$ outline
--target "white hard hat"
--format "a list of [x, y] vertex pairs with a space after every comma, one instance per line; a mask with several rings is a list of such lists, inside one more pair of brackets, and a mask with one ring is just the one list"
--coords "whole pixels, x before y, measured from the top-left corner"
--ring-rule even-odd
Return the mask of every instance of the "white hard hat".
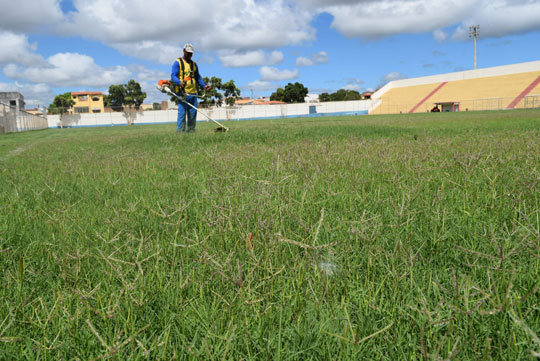
[[184, 49], [186, 52], [193, 53], [194, 51], [193, 45], [191, 43], [187, 43], [184, 45]]

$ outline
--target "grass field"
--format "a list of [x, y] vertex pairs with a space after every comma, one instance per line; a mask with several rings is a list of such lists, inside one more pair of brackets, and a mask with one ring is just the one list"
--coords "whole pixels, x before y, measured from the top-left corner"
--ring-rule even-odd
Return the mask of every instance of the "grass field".
[[229, 134], [214, 133], [212, 124], [200, 123], [196, 134], [176, 134], [174, 125], [48, 130], [0, 136], [0, 360], [179, 359], [222, 360], [532, 360], [540, 349], [540, 237], [540, 110], [523, 111], [400, 115], [233, 122]]

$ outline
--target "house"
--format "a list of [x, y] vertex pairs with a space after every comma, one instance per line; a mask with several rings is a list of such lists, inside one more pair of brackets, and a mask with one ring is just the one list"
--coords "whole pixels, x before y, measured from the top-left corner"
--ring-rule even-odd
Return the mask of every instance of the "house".
[[24, 97], [21, 93], [17, 92], [0, 92], [0, 103], [2, 103], [16, 108], [21, 111], [23, 111], [25, 107]]
[[318, 103], [319, 101], [319, 94], [307, 94], [307, 95], [304, 99], [305, 103]]
[[42, 116], [46, 115], [45, 114], [45, 109], [43, 108], [34, 108], [32, 109], [25, 109], [25, 112], [35, 115]]
[[255, 100], [248, 97], [243, 97], [245, 98], [239, 98], [235, 100], [235, 105], [241, 106], [242, 105], [253, 105]]
[[101, 113], [105, 112], [103, 98], [103, 94], [100, 92], [94, 91], [96, 92], [81, 91], [83, 92], [71, 92], [72, 99], [75, 103], [73, 107], [73, 113], [77, 114], [82, 113]]
[[366, 91], [361, 94], [362, 101], [363, 100], [367, 100], [371, 99], [371, 97], [373, 93], [372, 91]]

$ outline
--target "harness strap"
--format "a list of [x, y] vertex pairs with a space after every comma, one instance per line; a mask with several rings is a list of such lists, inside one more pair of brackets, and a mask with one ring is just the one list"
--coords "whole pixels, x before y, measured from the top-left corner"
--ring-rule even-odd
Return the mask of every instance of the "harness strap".
[[181, 71], [182, 81], [187, 81], [185, 82], [193, 81], [194, 83], [195, 79], [196, 63], [193, 62], [193, 60], [189, 60], [191, 61], [189, 62], [191, 71], [188, 77], [185, 77], [185, 63], [184, 65], [185, 60], [182, 58], [178, 58], [177, 61], [179, 63]]

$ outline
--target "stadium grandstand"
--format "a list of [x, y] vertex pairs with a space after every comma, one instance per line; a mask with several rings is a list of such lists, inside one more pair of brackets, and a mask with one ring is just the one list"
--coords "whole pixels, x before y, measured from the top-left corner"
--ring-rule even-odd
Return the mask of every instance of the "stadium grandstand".
[[527, 108], [540, 108], [540, 61], [524, 63], [437, 75], [393, 81], [387, 84], [372, 95], [372, 104], [369, 110], [369, 114], [384, 114], [428, 112], [436, 107], [441, 111], [467, 111]]

